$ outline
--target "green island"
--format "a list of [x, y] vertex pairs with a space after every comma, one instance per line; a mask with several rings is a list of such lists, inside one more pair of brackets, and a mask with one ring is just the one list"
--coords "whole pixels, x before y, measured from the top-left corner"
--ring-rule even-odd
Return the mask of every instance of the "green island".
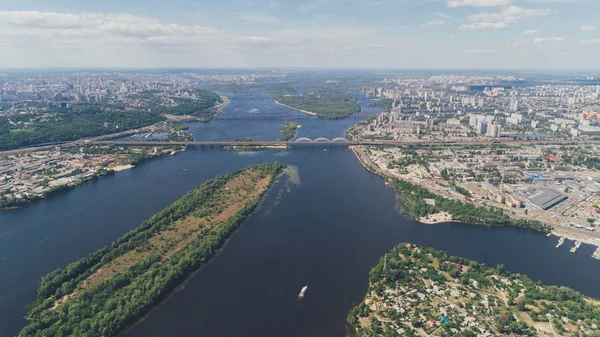
[[164, 114], [180, 116], [184, 115], [197, 117], [203, 119], [208, 119], [212, 118], [216, 115], [217, 111], [215, 107], [223, 101], [219, 95], [211, 91], [203, 89], [196, 89], [190, 95], [182, 97], [172, 97], [168, 99], [168, 102], [163, 102], [160, 104], [155, 103], [151, 110], [160, 114]]
[[29, 306], [28, 324], [18, 336], [113, 336], [145, 316], [153, 306], [157, 305], [186, 278], [216, 255], [234, 232], [251, 214], [276, 177], [284, 169], [280, 163], [264, 163], [210, 180], [189, 192], [111, 244], [64, 268], [53, 271], [40, 280], [37, 300]]
[[361, 111], [358, 101], [344, 90], [336, 87], [318, 86], [310, 87], [305, 94], [300, 94], [298, 88], [291, 86], [266, 86], [261, 89], [273, 97], [277, 103], [301, 111], [314, 114], [321, 118], [328, 119], [338, 119], [346, 117]]
[[406, 243], [397, 246], [384, 256], [370, 272], [370, 284], [365, 298], [360, 304], [352, 309], [348, 316], [348, 323], [356, 329], [358, 337], [392, 336], [463, 336], [467, 337], [500, 335], [553, 337], [560, 336], [600, 336], [600, 301], [585, 296], [569, 288], [543, 285], [539, 282], [534, 282], [525, 275], [509, 273], [500, 264], [495, 269], [464, 258], [449, 256], [445, 252]]
[[300, 127], [300, 124], [296, 122], [293, 122], [289, 121], [291, 122], [285, 122], [281, 128], [280, 130], [284, 135], [278, 139], [280, 140], [278, 141], [288, 141], [292, 139], [295, 135], [296, 130]]

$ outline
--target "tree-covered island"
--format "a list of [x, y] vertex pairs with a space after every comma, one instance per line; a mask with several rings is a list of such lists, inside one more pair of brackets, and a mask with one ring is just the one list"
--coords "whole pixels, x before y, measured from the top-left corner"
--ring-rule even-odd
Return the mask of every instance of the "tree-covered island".
[[365, 299], [349, 313], [348, 321], [357, 331], [357, 337], [430, 336], [542, 336], [546, 337], [567, 336], [578, 336], [583, 337], [600, 335], [600, 301], [586, 297], [567, 287], [545, 286], [523, 275], [510, 273], [501, 266], [494, 268], [463, 258], [450, 256], [441, 251], [405, 243], [397, 246], [384, 256], [370, 272], [370, 284]]
[[49, 273], [40, 281], [37, 300], [29, 307], [28, 324], [18, 336], [112, 336], [143, 317], [194, 271], [209, 261], [223, 246], [231, 235], [250, 215], [283, 167], [280, 163], [264, 163], [210, 180], [180, 198], [113, 243], [66, 267]]

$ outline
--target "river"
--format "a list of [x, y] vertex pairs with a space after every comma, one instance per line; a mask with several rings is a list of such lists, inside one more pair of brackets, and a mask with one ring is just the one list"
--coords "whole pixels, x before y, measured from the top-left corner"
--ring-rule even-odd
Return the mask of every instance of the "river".
[[[528, 274], [532, 278], [548, 284], [566, 285], [591, 296], [599, 297], [600, 263], [590, 257], [593, 248], [584, 245], [575, 253], [567, 252], [571, 244], [555, 249], [557, 240], [534, 232], [509, 228], [492, 229], [459, 224], [422, 225], [398, 213], [396, 193], [379, 178], [367, 172], [355, 158], [352, 152], [344, 148], [317, 149], [301, 148], [288, 151], [267, 151], [243, 154], [231, 151], [194, 149], [154, 160], [20, 209], [0, 213], [0, 336], [14, 336], [24, 325], [25, 305], [35, 299], [37, 282], [42, 275], [77, 259], [111, 242], [186, 192], [210, 178], [253, 164], [276, 160], [297, 168], [297, 179], [284, 178], [274, 185], [257, 211], [233, 237], [221, 254], [189, 280], [184, 288], [151, 313], [145, 321], [124, 334], [128, 336], [346, 336], [345, 320], [348, 310], [362, 298], [367, 287], [368, 271], [378, 258], [399, 242], [408, 241], [429, 246], [492, 265], [503, 264], [511, 271]], [[197, 139], [231, 139], [250, 135], [252, 128], [240, 121], [217, 121], [189, 127]], [[277, 105], [266, 97], [236, 95], [222, 113], [229, 114], [268, 111], [277, 113], [296, 112]], [[302, 119], [299, 137], [340, 137], [356, 120], [326, 121]], [[276, 139], [281, 121], [260, 120], [266, 139]], [[308, 285], [306, 296], [301, 302], [296, 296], [304, 285]]]

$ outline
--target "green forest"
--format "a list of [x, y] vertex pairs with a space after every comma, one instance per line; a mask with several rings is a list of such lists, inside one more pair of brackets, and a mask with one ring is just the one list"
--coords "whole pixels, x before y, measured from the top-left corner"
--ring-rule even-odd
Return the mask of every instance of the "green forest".
[[280, 130], [283, 134], [283, 136], [279, 138], [279, 141], [288, 141], [292, 139], [295, 135], [296, 131], [300, 125], [296, 122], [285, 122], [280, 129]]
[[[26, 126], [12, 125], [7, 117], [0, 117], [0, 150], [5, 150], [47, 143], [70, 141], [88, 137], [92, 137], [121, 132], [146, 126], [162, 121], [166, 118], [156, 112], [136, 111], [107, 111], [101, 105], [77, 105], [72, 108], [54, 108], [46, 113], [51, 117], [43, 118], [35, 118], [31, 124]], [[15, 122], [12, 116], [10, 121]]]
[[194, 93], [195, 98], [190, 97], [188, 98], [182, 97], [172, 98], [175, 104], [176, 105], [168, 107], [160, 105], [157, 105], [151, 108], [151, 111], [160, 114], [183, 115], [189, 115], [205, 119], [211, 119], [216, 113], [214, 107], [217, 103], [221, 103], [223, 102], [220, 96], [212, 91], [201, 89], [197, 89]]
[[[478, 207], [468, 203], [463, 203], [458, 200], [444, 198], [431, 192], [424, 188], [406, 181], [396, 179], [392, 181], [391, 186], [402, 194], [402, 205], [409, 215], [417, 219], [432, 214], [444, 211], [452, 214], [453, 220], [469, 224], [489, 226], [510, 226], [528, 228], [548, 234], [551, 230], [551, 226], [540, 223], [542, 222], [511, 218], [501, 210], [490, 207]], [[425, 202], [425, 199], [431, 199], [435, 200], [435, 206]]]
[[299, 93], [299, 89], [293, 86], [279, 85], [277, 86], [266, 86], [262, 89], [280, 103], [291, 107], [295, 109], [303, 110], [315, 113], [318, 116], [325, 119], [337, 119], [346, 117], [361, 111], [360, 105], [358, 103], [357, 99], [348, 94], [344, 89], [335, 87], [321, 86], [312, 87], [302, 94]]
[[[144, 316], [192, 273], [218, 253], [231, 235], [255, 209], [266, 189], [250, 198], [250, 193], [257, 187], [251, 184], [267, 177], [270, 184], [284, 167], [278, 163], [264, 163], [210, 180], [189, 192], [111, 244], [69, 265], [63, 269], [58, 269], [44, 276], [40, 281], [37, 300], [29, 306], [28, 324], [18, 336], [114, 336], [125, 327], [134, 323]], [[214, 217], [224, 211], [235, 197], [239, 211], [223, 220], [215, 221]], [[97, 281], [92, 279], [100, 273], [101, 268], [112, 276]], [[242, 183], [234, 189], [224, 187], [234, 180]], [[185, 221], [191, 216], [201, 222], [194, 226]], [[119, 269], [122, 263], [130, 263], [127, 268]], [[177, 226], [187, 226], [182, 233]], [[123, 260], [127, 256], [133, 256], [132, 260]]]

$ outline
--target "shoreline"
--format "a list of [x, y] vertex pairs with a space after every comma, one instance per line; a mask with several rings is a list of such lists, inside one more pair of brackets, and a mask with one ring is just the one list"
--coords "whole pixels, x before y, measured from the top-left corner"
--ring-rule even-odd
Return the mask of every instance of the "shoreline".
[[214, 107], [216, 109], [216, 113], [214, 117], [213, 115], [213, 118], [219, 115], [223, 109], [229, 105], [230, 103], [230, 101], [228, 97], [223, 95], [220, 95], [220, 99], [221, 98], [223, 102], [218, 104]]
[[[366, 153], [362, 150], [358, 149], [358, 146], [349, 146], [363, 167], [368, 171], [383, 178], [385, 181], [395, 178], [384, 173], [377, 165], [372, 162]], [[595, 247], [600, 247], [600, 242], [597, 238], [582, 236], [584, 235], [575, 235], [579, 233], [574, 233], [560, 227], [552, 226], [552, 232], [545, 234], [549, 236], [564, 237], [569, 240], [576, 241], [578, 240]], [[416, 219], [410, 215], [414, 220], [424, 224], [440, 224], [446, 222], [461, 223], [455, 220], [447, 221], [436, 221], [432, 220], [428, 221], [424, 218]], [[433, 218], [440, 213], [428, 215]]]
[[[219, 255], [235, 233], [257, 209], [283, 169], [281, 164], [275, 162], [255, 165], [214, 178], [191, 190], [160, 211], [141, 223], [112, 244], [68, 265], [77, 265], [83, 261], [88, 264], [74, 275], [70, 274], [67, 269], [58, 269], [43, 277], [38, 290], [38, 296], [29, 309], [29, 323], [21, 331], [19, 336], [39, 330], [41, 322], [51, 320], [54, 324], [42, 327], [49, 335], [56, 331], [55, 325], [60, 324], [74, 331], [83, 319], [75, 313], [66, 318], [56, 314], [55, 307], [50, 307], [48, 301], [72, 308], [92, 308], [90, 317], [97, 317], [111, 311], [109, 300], [124, 296], [129, 299], [143, 297], [149, 301], [138, 301], [124, 312], [124, 316], [111, 318], [110, 335], [120, 335], [146, 319], [149, 314], [176, 292], [185, 287], [187, 281]], [[211, 219], [214, 214], [219, 221], [212, 225], [205, 223], [193, 216], [210, 202], [203, 199], [207, 193], [229, 203], [226, 208], [206, 214], [202, 218]], [[80, 297], [87, 289], [109, 295], [107, 300], [99, 304], [91, 303], [89, 299]], [[118, 286], [122, 281], [119, 277], [123, 271], [127, 272], [143, 267], [144, 272], [127, 273], [128, 286]], [[147, 276], [147, 271], [157, 270], [157, 266], [170, 272], [154, 276]], [[250, 192], [240, 194], [239, 190], [244, 188], [247, 178], [254, 184]], [[155, 285], [163, 285], [158, 293], [144, 287], [149, 282]], [[67, 289], [62, 286], [64, 279], [78, 281]], [[170, 226], [176, 226], [184, 233], [174, 236]], [[190, 220], [204, 225], [199, 228], [187, 225]], [[177, 243], [166, 251], [162, 248], [173, 240]], [[149, 242], [151, 250], [138, 251], [139, 247], [145, 247]], [[130, 286], [140, 290], [139, 294], [131, 291]], [[146, 263], [142, 266], [134, 260], [142, 260]], [[115, 271], [118, 267], [123, 265], [126, 269]], [[55, 295], [56, 289], [60, 289], [59, 295]], [[68, 296], [79, 293], [79, 296]]]
[[316, 113], [300, 109], [294, 108], [285, 104], [281, 103], [275, 99], [274, 98], [274, 102], [279, 105], [290, 109], [298, 111], [314, 116], [318, 116]]
[[[0, 207], [0, 212], [17, 209], [28, 206], [36, 202], [44, 200], [48, 200], [55, 195], [59, 193], [65, 193], [91, 182], [96, 181], [113, 174], [135, 168], [139, 164], [169, 155], [173, 155], [186, 150], [185, 146], [184, 148], [168, 153], [164, 153], [160, 155], [155, 155], [149, 158], [146, 158], [133, 164], [119, 165], [105, 169], [104, 171], [98, 171], [93, 175], [82, 180], [62, 185], [55, 186], [50, 190], [41, 195], [37, 195], [25, 200], [19, 204], [4, 207]], [[23, 199], [20, 198], [16, 200]]]

